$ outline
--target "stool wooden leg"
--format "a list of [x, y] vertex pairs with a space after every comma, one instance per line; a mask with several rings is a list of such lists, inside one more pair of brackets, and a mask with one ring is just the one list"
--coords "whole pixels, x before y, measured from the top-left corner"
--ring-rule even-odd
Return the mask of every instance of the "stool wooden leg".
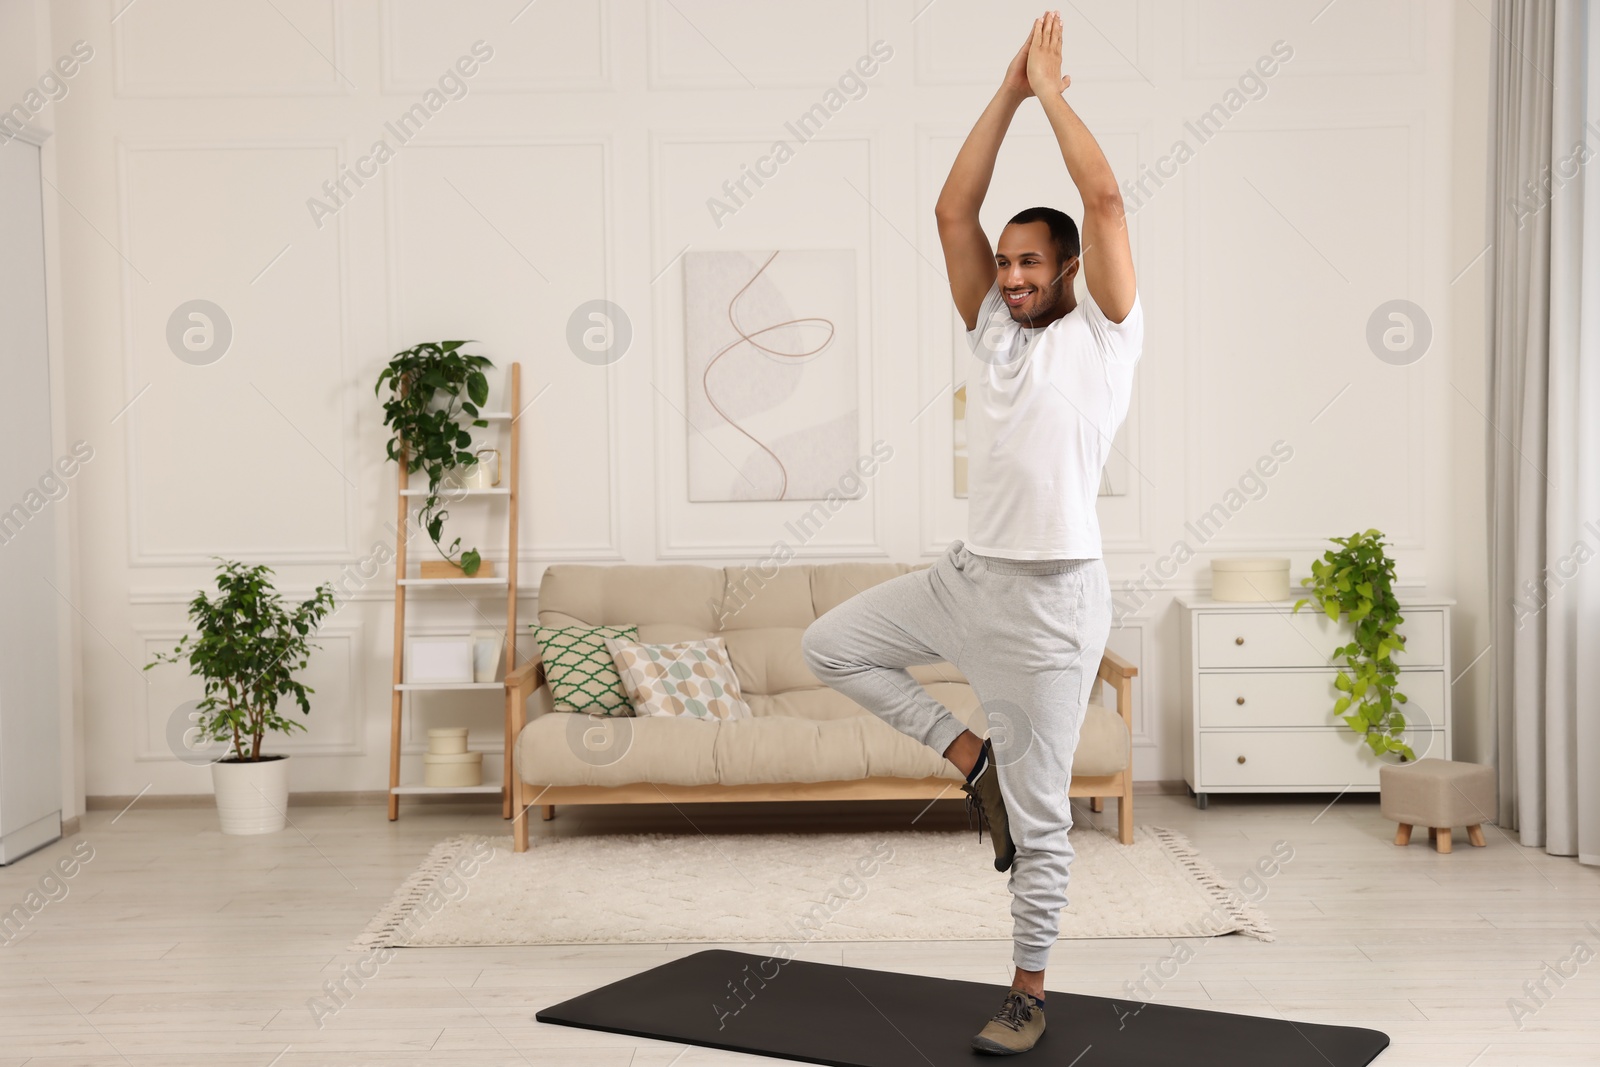
[[549, 821], [553, 819], [555, 812], [555, 805], [541, 805], [541, 813], [542, 821]]
[[1480, 847], [1485, 847], [1486, 843], [1481, 829], [1481, 825], [1468, 825], [1467, 830], [1470, 842], [1473, 846]]
[[1394, 842], [1396, 846], [1405, 846], [1409, 844], [1412, 828], [1411, 824], [1399, 823]]
[[1441, 827], [1436, 829], [1435, 847], [1437, 852], [1441, 854], [1448, 854], [1452, 851], [1451, 827]]
[[1089, 808], [1093, 812], [1098, 813], [1103, 811], [1103, 797], [1095, 796], [1090, 798]]

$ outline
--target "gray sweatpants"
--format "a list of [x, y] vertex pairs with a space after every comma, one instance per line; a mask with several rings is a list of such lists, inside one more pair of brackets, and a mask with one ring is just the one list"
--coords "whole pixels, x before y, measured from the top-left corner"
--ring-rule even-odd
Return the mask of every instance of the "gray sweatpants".
[[1071, 768], [1093, 682], [1110, 632], [1113, 602], [1103, 559], [1030, 561], [978, 556], [957, 539], [934, 565], [874, 585], [817, 618], [802, 635], [805, 660], [817, 676], [900, 731], [943, 753], [967, 726], [916, 682], [906, 667], [945, 661], [969, 681], [982, 707], [1017, 855], [1009, 875], [1015, 966], [1028, 971], [1043, 970], [1059, 931], [1074, 851], [1068, 833], [1073, 821], [1068, 796]]

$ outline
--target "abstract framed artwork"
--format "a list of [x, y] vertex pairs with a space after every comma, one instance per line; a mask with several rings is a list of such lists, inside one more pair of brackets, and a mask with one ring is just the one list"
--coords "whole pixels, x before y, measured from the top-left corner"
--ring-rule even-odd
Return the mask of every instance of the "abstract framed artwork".
[[690, 502], [815, 500], [842, 495], [839, 479], [859, 458], [859, 355], [855, 251], [851, 249], [743, 251], [691, 250], [685, 254], [685, 365], [687, 389], [687, 481]]

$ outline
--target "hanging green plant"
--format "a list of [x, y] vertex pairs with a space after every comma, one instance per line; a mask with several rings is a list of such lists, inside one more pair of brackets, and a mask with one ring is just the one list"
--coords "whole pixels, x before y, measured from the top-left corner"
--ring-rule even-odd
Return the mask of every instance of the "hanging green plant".
[[1311, 588], [1312, 596], [1295, 601], [1293, 612], [1315, 598], [1329, 619], [1338, 622], [1341, 614], [1346, 614], [1353, 629], [1353, 641], [1334, 650], [1333, 657], [1343, 656], [1348, 670], [1339, 670], [1334, 684], [1341, 693], [1331, 710], [1360, 735], [1375, 754], [1396, 753], [1405, 761], [1415, 761], [1415, 752], [1402, 740], [1406, 718], [1396, 705], [1408, 702], [1406, 696], [1395, 689], [1397, 670], [1389, 655], [1404, 648], [1405, 638], [1396, 629], [1404, 620], [1392, 591], [1394, 563], [1385, 552], [1382, 532], [1371, 529], [1347, 538], [1330, 538], [1344, 549], [1325, 551], [1322, 561], [1312, 561], [1313, 576], [1300, 581]]
[[[482, 368], [494, 366], [487, 357], [462, 353], [461, 347], [474, 341], [425, 342], [394, 355], [374, 384], [377, 396], [387, 380], [391, 396], [384, 401], [385, 423], [393, 432], [386, 444], [388, 458], [399, 463], [402, 447], [406, 455], [406, 475], [425, 467], [429, 479], [428, 496], [418, 516], [442, 557], [454, 563], [459, 536], [446, 548], [440, 544], [443, 524], [449, 513], [440, 507], [439, 488], [448, 472], [475, 464], [471, 433], [457, 421], [463, 413], [471, 418], [471, 426], [486, 427], [489, 423], [480, 417], [480, 406], [488, 401], [488, 384]], [[458, 565], [469, 578], [477, 573], [482, 559], [476, 550], [461, 551]], [[444, 404], [435, 407], [435, 399], [444, 396]]]

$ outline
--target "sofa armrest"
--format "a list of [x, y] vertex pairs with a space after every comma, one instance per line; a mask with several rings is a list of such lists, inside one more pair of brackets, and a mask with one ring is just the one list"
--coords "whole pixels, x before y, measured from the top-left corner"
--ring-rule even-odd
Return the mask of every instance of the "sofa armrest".
[[1116, 710], [1131, 733], [1133, 729], [1131, 699], [1131, 680], [1138, 675], [1138, 668], [1109, 649], [1104, 649], [1096, 677], [1096, 683], [1103, 681], [1109, 684], [1116, 693]]
[[525, 697], [545, 682], [545, 670], [541, 659], [534, 657], [514, 669], [505, 679], [507, 689], [520, 689]]
[[1132, 678], [1138, 676], [1138, 668], [1111, 650], [1106, 648], [1103, 652], [1096, 678], [1105, 681], [1115, 686], [1121, 678]]
[[507, 698], [506, 719], [506, 750], [508, 755], [513, 751], [516, 739], [526, 724], [526, 701], [545, 685], [545, 669], [541, 659], [535, 656], [509, 672], [505, 680]]
[[508, 798], [507, 817], [518, 819], [516, 832], [519, 848], [526, 848], [520, 774], [515, 756], [517, 742], [527, 723], [527, 702], [530, 697], [538, 698], [535, 715], [551, 710], [553, 695], [546, 681], [545, 666], [537, 655], [508, 672], [505, 680], [506, 694], [505, 723], [505, 779], [510, 788]]

